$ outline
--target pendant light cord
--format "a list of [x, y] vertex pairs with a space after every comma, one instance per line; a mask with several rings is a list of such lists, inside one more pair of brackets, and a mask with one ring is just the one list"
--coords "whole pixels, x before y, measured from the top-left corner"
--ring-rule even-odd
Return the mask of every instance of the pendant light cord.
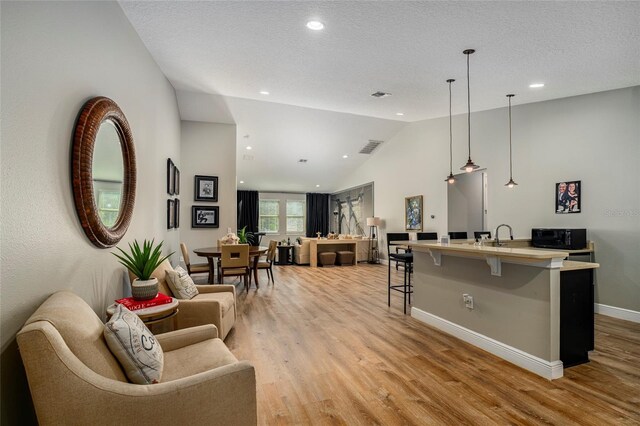
[[512, 180], [512, 141], [511, 120], [511, 100], [512, 94], [510, 97], [508, 94], [509, 108], [509, 134], [510, 154], [510, 180]]
[[468, 87], [467, 85], [468, 105], [468, 145], [469, 161], [471, 161], [470, 150], [471, 129], [470, 128], [470, 80], [469, 65], [469, 61], [470, 53], [467, 53], [467, 79]]
[[449, 108], [449, 117], [450, 137], [450, 175], [452, 175], [452, 122], [452, 101], [451, 82], [454, 80], [450, 80], [448, 81], [449, 85], [449, 99], [450, 103]]

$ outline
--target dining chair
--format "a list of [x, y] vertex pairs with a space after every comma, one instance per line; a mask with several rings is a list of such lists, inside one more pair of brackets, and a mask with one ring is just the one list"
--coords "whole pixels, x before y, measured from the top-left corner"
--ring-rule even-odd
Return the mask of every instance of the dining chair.
[[453, 240], [456, 239], [468, 239], [468, 234], [466, 231], [462, 231], [458, 232], [452, 231], [453, 232], [448, 232], [449, 237]]
[[474, 239], [479, 240], [481, 239], [481, 235], [487, 235], [487, 239], [491, 239], [491, 232], [489, 231], [474, 231]]
[[277, 245], [277, 241], [274, 240], [270, 241], [268, 250], [266, 254], [266, 260], [259, 260], [257, 264], [257, 270], [265, 269], [267, 272], [268, 278], [270, 277], [271, 281], [275, 284], [273, 273], [273, 269], [272, 267], [275, 260], [275, 257]]
[[249, 244], [232, 244], [230, 245], [222, 245], [221, 248], [219, 283], [222, 284], [225, 276], [236, 276], [243, 277], [245, 287], [248, 291], [249, 286], [248, 281], [250, 271], [249, 262]]
[[438, 236], [437, 232], [418, 232], [417, 235], [417, 240], [438, 240]]
[[208, 263], [190, 264], [189, 251], [185, 243], [180, 243], [181, 252], [189, 275], [207, 273], [208, 277], [207, 283], [211, 283], [213, 282], [210, 269]]
[[[413, 292], [413, 287], [411, 283], [411, 277], [413, 261], [413, 254], [409, 249], [404, 253], [392, 253], [390, 249], [391, 241], [398, 241], [409, 240], [409, 236], [408, 233], [387, 233], [388, 271], [388, 306], [390, 306], [392, 290], [403, 293], [404, 303], [403, 311], [406, 315], [407, 302], [411, 305], [411, 295]], [[391, 280], [391, 262], [396, 261], [396, 270], [398, 267], [398, 263], [402, 263], [404, 267], [403, 269], [404, 274], [403, 283], [398, 285], [392, 285]]]

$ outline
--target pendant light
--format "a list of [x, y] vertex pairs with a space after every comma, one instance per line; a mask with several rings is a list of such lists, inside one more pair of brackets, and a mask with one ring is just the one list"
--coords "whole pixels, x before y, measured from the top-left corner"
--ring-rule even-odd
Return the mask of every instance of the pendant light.
[[467, 81], [468, 103], [468, 150], [469, 154], [468, 161], [461, 169], [468, 173], [480, 168], [480, 166], [474, 164], [472, 160], [470, 155], [471, 147], [471, 140], [470, 117], [470, 89], [469, 66], [469, 56], [476, 51], [473, 49], [467, 49], [463, 51], [463, 54], [467, 55]]
[[510, 188], [512, 188], [518, 184], [513, 180], [512, 175], [512, 143], [511, 120], [511, 98], [515, 96], [514, 94], [509, 94], [505, 96], [507, 96], [508, 100], [509, 123], [509, 144], [510, 166], [510, 180], [504, 185]]
[[455, 182], [455, 178], [452, 172], [452, 114], [451, 87], [451, 83], [455, 81], [454, 79], [448, 79], [447, 82], [449, 86], [449, 122], [450, 144], [450, 172], [449, 176], [444, 180], [450, 184], [452, 184]]

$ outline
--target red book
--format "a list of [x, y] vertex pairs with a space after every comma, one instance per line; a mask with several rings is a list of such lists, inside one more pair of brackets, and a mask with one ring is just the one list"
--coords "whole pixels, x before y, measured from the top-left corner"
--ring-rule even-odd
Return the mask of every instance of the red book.
[[146, 300], [135, 300], [131, 297], [124, 298], [116, 300], [114, 302], [124, 305], [128, 309], [132, 311], [161, 305], [171, 303], [173, 299], [170, 297], [159, 292], [156, 297], [152, 299]]

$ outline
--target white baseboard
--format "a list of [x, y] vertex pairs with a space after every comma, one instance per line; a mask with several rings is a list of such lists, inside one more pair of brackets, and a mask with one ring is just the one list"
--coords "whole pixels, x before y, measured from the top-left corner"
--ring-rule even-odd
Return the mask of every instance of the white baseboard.
[[439, 317], [414, 307], [412, 307], [411, 314], [414, 318], [484, 350], [538, 375], [550, 380], [563, 377], [563, 365], [562, 361], [547, 361], [478, 333]]
[[599, 314], [633, 322], [640, 323], [640, 312], [627, 309], [596, 303], [594, 305], [594, 312]]

